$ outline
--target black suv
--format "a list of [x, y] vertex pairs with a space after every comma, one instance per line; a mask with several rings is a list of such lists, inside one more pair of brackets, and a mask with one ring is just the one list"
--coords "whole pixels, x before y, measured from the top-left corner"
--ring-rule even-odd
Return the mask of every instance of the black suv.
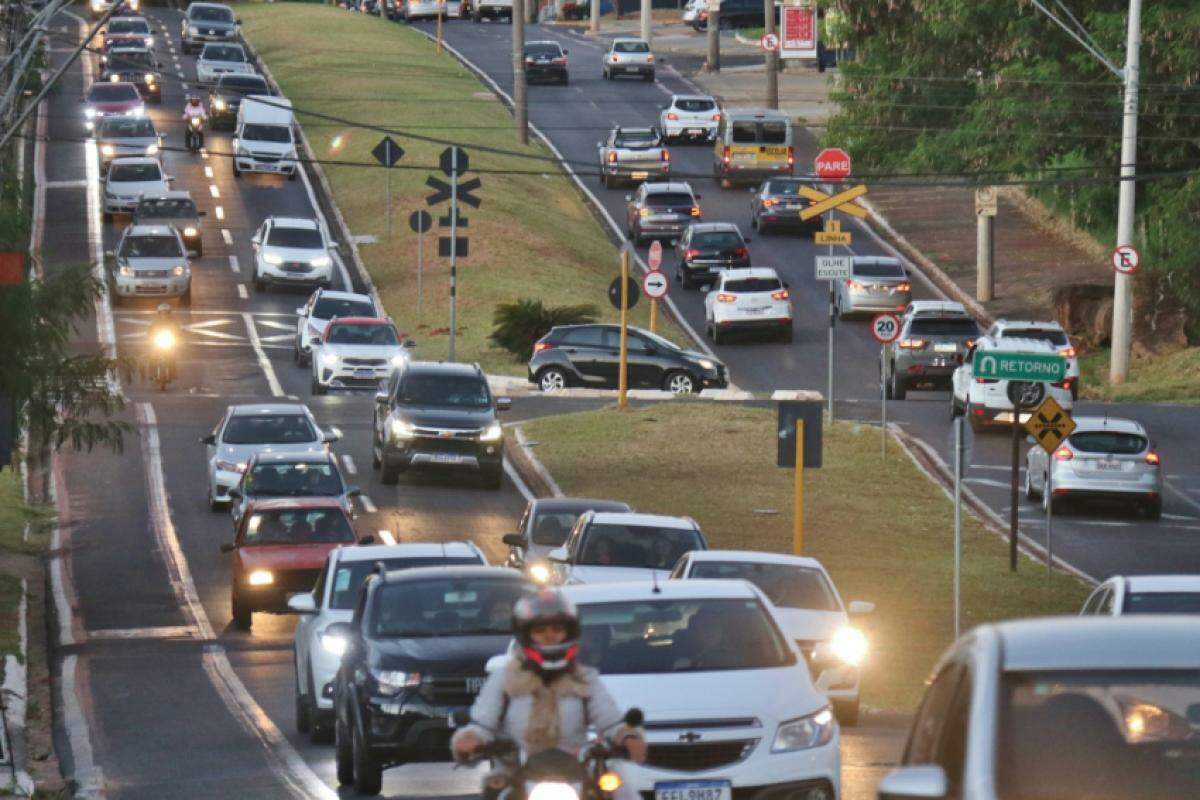
[[394, 372], [377, 395], [374, 412], [372, 463], [380, 471], [382, 483], [390, 485], [397, 483], [400, 474], [411, 467], [445, 467], [470, 469], [481, 474], [490, 489], [501, 488], [504, 433], [497, 417], [498, 412], [512, 407], [510, 398], [492, 396], [485, 375], [478, 365], [432, 362], [414, 362]]
[[692, 288], [701, 284], [711, 285], [716, 281], [720, 270], [725, 269], [751, 267], [751, 261], [747, 243], [736, 224], [724, 222], [692, 223], [676, 243], [677, 266], [675, 276], [684, 288]]
[[406, 763], [450, 760], [448, 715], [455, 709], [471, 705], [485, 680], [487, 660], [506, 651], [511, 634], [512, 604], [531, 588], [520, 573], [499, 567], [417, 567], [401, 571], [378, 571], [364, 581], [350, 623], [333, 623], [324, 633], [342, 638], [346, 645], [334, 686], [336, 761], [338, 784], [352, 784], [359, 794], [375, 795], [381, 790], [382, 769]]
[[242, 98], [248, 96], [271, 96], [275, 94], [262, 76], [245, 74], [223, 74], [218, 77], [216, 85], [210, 90], [208, 114], [212, 128], [234, 130]]
[[524, 51], [525, 72], [527, 81], [546, 80], [566, 85], [569, 81], [567, 51], [556, 41], [548, 40], [546, 41], [532, 41], [525, 44]]
[[[620, 326], [612, 324], [556, 326], [535, 344], [533, 354], [528, 366], [528, 379], [543, 391], [550, 392], [573, 386], [585, 386], [601, 388], [618, 388], [620, 353]], [[700, 352], [684, 350], [663, 337], [632, 325], [628, 330], [628, 368], [627, 384], [629, 388], [663, 389], [678, 394], [698, 392], [705, 388], [725, 388], [728, 383], [728, 373], [724, 363]]]

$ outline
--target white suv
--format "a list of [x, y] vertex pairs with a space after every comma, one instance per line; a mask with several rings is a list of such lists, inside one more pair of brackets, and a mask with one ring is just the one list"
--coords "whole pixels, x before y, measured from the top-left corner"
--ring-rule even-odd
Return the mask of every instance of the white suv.
[[563, 584], [583, 584], [631, 581], [649, 582], [667, 579], [671, 570], [683, 554], [689, 551], [707, 549], [707, 543], [697, 523], [691, 518], [627, 512], [607, 512], [587, 511], [580, 516], [563, 546], [550, 551], [547, 557], [550, 562], [553, 582]]
[[1158, 575], [1112, 576], [1095, 588], [1084, 604], [1080, 614], [1086, 616], [1096, 615], [1111, 616], [1157, 614], [1200, 614], [1200, 575], [1179, 574], [1175, 575]]
[[422, 567], [460, 565], [486, 565], [486, 558], [475, 544], [466, 542], [389, 544], [339, 547], [330, 552], [311, 593], [295, 594], [287, 601], [291, 610], [300, 614], [294, 633], [295, 697], [296, 726], [299, 732], [308, 733], [314, 743], [330, 743], [333, 738], [333, 684], [346, 644], [345, 639], [325, 634], [330, 625], [351, 620], [361, 584], [380, 564], [389, 571]]
[[[952, 375], [951, 416], [966, 415], [974, 431], [979, 432], [988, 424], [996, 423], [1011, 424], [1013, 420], [1013, 404], [1008, 395], [1008, 381], [1001, 379], [978, 378], [973, 375], [976, 360], [993, 355], [1009, 355], [1017, 353], [1029, 353], [1041, 355], [1059, 355], [1057, 348], [1048, 342], [1036, 339], [997, 338], [982, 336]], [[1053, 384], [1043, 383], [1034, 384], [1044, 396], [1051, 396], [1068, 412], [1074, 407], [1072, 395], [1064, 380]], [[1031, 411], [1022, 411], [1019, 421], [1023, 423], [1029, 418]]]
[[267, 217], [251, 239], [255, 260], [253, 281], [256, 291], [265, 291], [269, 284], [294, 285], [318, 285], [328, 288], [332, 282], [333, 263], [330, 251], [335, 247], [326, 238], [318, 222], [313, 219], [281, 217]]
[[322, 337], [329, 322], [336, 317], [379, 317], [383, 314], [369, 295], [318, 288], [304, 305], [296, 309], [297, 318], [293, 357], [296, 365], [303, 366], [308, 365], [311, 355], [310, 339]]
[[1067, 385], [1074, 399], [1078, 397], [1080, 371], [1077, 352], [1064, 328], [1059, 323], [1052, 321], [1036, 321], [999, 319], [986, 331], [986, 335], [997, 339], [1006, 338], [1039, 339], [1052, 345], [1067, 361]]
[[727, 333], [737, 330], [758, 330], [780, 336], [786, 343], [793, 340], [793, 311], [787, 284], [782, 281], [774, 269], [762, 267], [729, 269], [721, 272], [712, 288], [705, 297], [705, 330], [715, 344], [723, 343]]
[[661, 110], [659, 129], [666, 141], [685, 139], [700, 139], [711, 142], [715, 139], [720, 120], [720, 110], [717, 102], [713, 97], [705, 95], [672, 95], [668, 104]]
[[322, 337], [310, 339], [312, 370], [312, 394], [317, 395], [325, 394], [329, 388], [376, 388], [391, 375], [393, 371], [404, 366], [409, 359], [407, 350], [415, 344], [410, 340], [403, 342], [390, 320], [379, 318], [348, 317], [334, 319], [329, 322]]

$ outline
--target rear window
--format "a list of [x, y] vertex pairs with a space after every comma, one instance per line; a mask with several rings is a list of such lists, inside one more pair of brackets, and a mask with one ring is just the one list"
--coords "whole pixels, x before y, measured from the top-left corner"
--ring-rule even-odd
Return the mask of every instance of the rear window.
[[646, 53], [650, 52], [649, 46], [646, 42], [640, 41], [619, 41], [614, 43], [614, 52], [621, 53]]
[[735, 144], [755, 144], [758, 140], [758, 133], [756, 124], [752, 121], [734, 121], [732, 125], [732, 142]]
[[647, 205], [655, 207], [690, 207], [694, 205], [694, 200], [689, 194], [664, 192], [660, 193], [647, 194], [646, 199]]
[[104, 103], [135, 101], [139, 100], [138, 90], [130, 84], [114, 84], [94, 83], [88, 94], [88, 101]]
[[910, 335], [925, 336], [948, 336], [977, 337], [980, 332], [976, 323], [968, 318], [917, 318], [912, 321], [909, 330]]
[[1126, 595], [1124, 614], [1200, 614], [1200, 592], [1154, 592], [1152, 593], [1138, 593]]
[[774, 292], [782, 288], [780, 280], [773, 278], [746, 278], [748, 279], [729, 280], [724, 283], [723, 287], [725, 291], [736, 293]]
[[651, 129], [646, 129], [638, 130], [623, 130], [617, 133], [614, 140], [615, 146], [628, 148], [647, 147], [655, 146], [660, 144], [660, 138], [657, 132]]
[[279, 247], [305, 249], [321, 249], [324, 245], [320, 231], [314, 229], [274, 226], [269, 232], [267, 244]]
[[787, 123], [781, 120], [735, 120], [732, 125], [732, 143], [737, 144], [749, 144], [778, 145], [787, 144]]
[[902, 266], [898, 263], [860, 262], [855, 261], [853, 265], [853, 274], [858, 277], [881, 278], [904, 278], [906, 274]]
[[731, 231], [718, 231], [716, 232], [698, 233], [692, 236], [691, 244], [696, 247], [730, 249], [742, 246], [742, 239], [738, 234]]
[[1015, 328], [1005, 328], [999, 335], [1003, 338], [1024, 338], [1047, 342], [1053, 345], [1065, 347], [1069, 345], [1069, 339], [1064, 331], [1040, 328], [1029, 328], [1025, 329]]
[[526, 56], [546, 56], [557, 57], [561, 55], [561, 49], [557, 44], [549, 43], [526, 44], [525, 51]]
[[1068, 441], [1075, 450], [1090, 453], [1098, 453], [1120, 455], [1129, 455], [1141, 453], [1146, 447], [1148, 443], [1145, 437], [1135, 434], [1107, 431], [1088, 431], [1073, 434]]
[[372, 317], [376, 316], [375, 310], [371, 303], [362, 301], [349, 299], [323, 297], [316, 303], [312, 312], [313, 317], [319, 319], [331, 319], [335, 317]]
[[677, 109], [688, 112], [701, 112], [713, 110], [716, 106], [715, 102], [711, 100], [701, 99], [681, 99], [676, 101], [675, 106]]
[[799, 181], [785, 181], [775, 180], [769, 182], [767, 188], [767, 193], [773, 195], [798, 196], [801, 188], [805, 184]]
[[762, 133], [761, 140], [763, 144], [772, 145], [779, 145], [787, 143], [787, 124], [781, 121], [770, 121], [762, 123]]

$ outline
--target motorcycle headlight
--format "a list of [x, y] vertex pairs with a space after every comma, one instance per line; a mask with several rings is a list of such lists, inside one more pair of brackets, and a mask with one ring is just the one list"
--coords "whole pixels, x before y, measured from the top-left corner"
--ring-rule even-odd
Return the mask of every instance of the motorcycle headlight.
[[267, 264], [274, 265], [279, 265], [283, 263], [283, 258], [273, 253], [263, 253], [263, 259]]
[[415, 427], [410, 423], [401, 419], [393, 418], [390, 423], [390, 432], [393, 438], [400, 439], [406, 439], [413, 438], [415, 434]]
[[197, 228], [192, 226], [188, 226], [184, 228], [183, 233], [184, 237], [193, 238], [197, 236], [198, 232]]
[[84, 112], [85, 117], [88, 119], [93, 119], [97, 113], [95, 109], [91, 108], [87, 108]]
[[415, 687], [421, 685], [421, 673], [386, 670], [378, 670], [372, 669], [371, 674], [375, 681], [379, 694], [390, 696], [398, 694], [402, 689]]
[[234, 462], [223, 460], [216, 460], [215, 465], [216, 469], [221, 471], [236, 472], [240, 473], [245, 471], [247, 464], [244, 462]]
[[125, 277], [133, 277], [134, 272], [130, 266], [123, 265], [118, 268], [118, 272], [120, 276]]
[[215, 109], [219, 111], [223, 111], [227, 109], [227, 105], [226, 101], [220, 98], [216, 98], [213, 104]]
[[143, 76], [146, 83], [153, 83], [155, 79], [155, 75], [151, 73], [147, 73]]
[[106, 156], [114, 156], [115, 152], [115, 147], [110, 144], [106, 144], [101, 147], [101, 153]]
[[153, 341], [155, 347], [161, 350], [168, 350], [174, 347], [175, 343], [175, 336], [173, 332], [169, 330], [160, 330], [154, 334]]
[[503, 428], [498, 422], [494, 422], [482, 431], [480, 435], [480, 441], [490, 442], [499, 441], [503, 435]]
[[338, 657], [342, 656], [346, 650], [347, 646], [347, 641], [345, 636], [336, 632], [329, 632], [328, 629], [320, 633], [319, 638], [322, 648], [327, 652]]
[[268, 570], [261, 569], [252, 571], [248, 576], [247, 583], [251, 586], [261, 587], [270, 585], [274, 583], [274, 575]]
[[578, 794], [570, 784], [558, 782], [538, 782], [528, 794], [528, 800], [579, 800]]
[[174, 276], [179, 277], [184, 275], [186, 270], [182, 265], [178, 265], [173, 268], [172, 273]]
[[829, 644], [830, 650], [838, 659], [851, 666], [859, 666], [864, 660], [868, 650], [868, 640], [862, 632], [855, 628], [847, 626], [838, 630], [831, 639]]
[[329, 266], [331, 263], [331, 258], [328, 256], [319, 256], [310, 261], [311, 266], [319, 268], [323, 268]]
[[622, 786], [622, 780], [619, 774], [609, 771], [601, 774], [597, 780], [597, 785], [602, 791], [610, 794], [617, 791]]
[[832, 739], [835, 724], [833, 712], [827, 707], [815, 714], [788, 721], [779, 725], [771, 750], [772, 753], [786, 752], [817, 747], [826, 744]]

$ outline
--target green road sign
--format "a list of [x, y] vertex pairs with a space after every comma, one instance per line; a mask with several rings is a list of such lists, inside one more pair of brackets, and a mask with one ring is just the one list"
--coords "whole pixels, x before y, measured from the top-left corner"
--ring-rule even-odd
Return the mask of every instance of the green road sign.
[[973, 376], [978, 378], [1008, 380], [1030, 382], [1058, 382], [1065, 378], [1067, 370], [1066, 360], [1058, 355], [1022, 353], [988, 352], [981, 353], [977, 352], [973, 360]]

